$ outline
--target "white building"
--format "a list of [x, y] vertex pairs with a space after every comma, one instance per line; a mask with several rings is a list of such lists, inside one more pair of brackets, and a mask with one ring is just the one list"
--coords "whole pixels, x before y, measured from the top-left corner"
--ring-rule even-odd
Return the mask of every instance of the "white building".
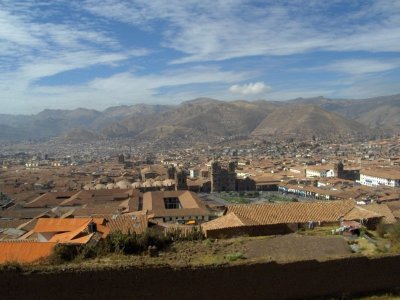
[[308, 166], [306, 170], [306, 177], [310, 178], [311, 177], [319, 177], [323, 178], [328, 177], [335, 177], [335, 173], [334, 166], [332, 165], [317, 165], [315, 166]]
[[365, 169], [360, 172], [360, 184], [368, 186], [379, 186], [381, 185], [393, 187], [400, 187], [400, 169], [396, 168], [376, 168], [374, 169]]

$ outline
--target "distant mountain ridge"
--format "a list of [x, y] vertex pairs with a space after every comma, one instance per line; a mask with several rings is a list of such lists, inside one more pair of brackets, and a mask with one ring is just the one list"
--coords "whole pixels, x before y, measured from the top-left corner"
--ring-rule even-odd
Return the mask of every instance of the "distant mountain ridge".
[[161, 105], [139, 104], [128, 106], [117, 106], [108, 108], [103, 111], [81, 108], [70, 110], [51, 110], [47, 109], [35, 115], [12, 115], [0, 114], [0, 140], [10, 140], [33, 139], [55, 137], [74, 140], [125, 137], [159, 139], [190, 136], [201, 139], [206, 139], [210, 137], [225, 137], [234, 136], [282, 134], [311, 134], [316, 135], [339, 134], [354, 134], [367, 133], [376, 129], [386, 132], [400, 132], [400, 94], [397, 95], [358, 100], [330, 99], [322, 97], [308, 98], [299, 98], [287, 101], [252, 101], [239, 100], [228, 102], [207, 98], [200, 98], [183, 102], [178, 105]]
[[378, 97], [358, 100], [335, 100], [322, 97], [310, 98], [306, 99], [300, 98], [289, 101], [291, 103], [312, 104], [317, 105], [326, 110], [337, 113], [345, 117], [359, 122], [372, 128], [390, 129], [397, 132], [400, 131], [400, 94], [395, 95]]
[[352, 120], [347, 119], [340, 115], [323, 109], [316, 105], [306, 104], [296, 104], [288, 106], [280, 107], [266, 117], [252, 133], [252, 134], [257, 136], [261, 135], [290, 134], [306, 135], [311, 136], [349, 135], [354, 134], [361, 134], [365, 133], [365, 126], [362, 124]]

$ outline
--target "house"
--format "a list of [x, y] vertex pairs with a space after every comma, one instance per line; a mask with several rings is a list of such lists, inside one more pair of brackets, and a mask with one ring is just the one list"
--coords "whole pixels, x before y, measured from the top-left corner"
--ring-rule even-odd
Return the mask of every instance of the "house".
[[323, 177], [321, 178], [330, 177], [334, 177], [335, 175], [335, 166], [331, 165], [316, 165], [314, 166], [308, 166], [306, 169], [306, 177], [310, 178], [311, 177]]
[[147, 192], [143, 194], [143, 210], [148, 212], [148, 217], [163, 222], [186, 223], [189, 221], [194, 221], [198, 223], [210, 220], [211, 213], [194, 192], [188, 191], [157, 191], [155, 192]]
[[39, 218], [34, 228], [22, 236], [18, 240], [6, 241], [0, 242], [0, 263], [11, 262], [30, 263], [46, 257], [50, 256], [54, 247], [58, 244], [80, 245], [92, 242], [96, 242], [107, 236], [110, 231], [105, 219], [99, 218], [70, 218], [66, 219], [58, 218]]
[[228, 207], [225, 215], [219, 218], [201, 225], [202, 230], [207, 237], [216, 237], [223, 236], [227, 237], [245, 234], [254, 236], [261, 235], [269, 235], [284, 234], [297, 231], [299, 228], [313, 226], [340, 225], [341, 221], [358, 221], [362, 220], [365, 225], [370, 225], [375, 226], [384, 217], [380, 213], [357, 207], [354, 202], [349, 200], [341, 201], [324, 201], [302, 202], [280, 203], [267, 203], [248, 205], [233, 205]]
[[373, 187], [374, 186], [379, 186], [381, 185], [393, 187], [400, 187], [400, 168], [374, 168], [372, 169], [364, 169], [360, 171], [360, 184]]
[[278, 186], [281, 182], [282, 176], [277, 175], [273, 174], [261, 174], [263, 175], [252, 177], [252, 178], [255, 182], [256, 190], [261, 191], [276, 191], [278, 190]]
[[139, 210], [140, 191], [135, 189], [131, 188], [129, 189], [122, 189], [86, 190], [67, 192], [50, 192], [40, 196], [23, 206], [32, 210], [41, 208], [57, 208], [57, 210], [75, 210], [73, 215], [78, 216], [85, 216], [104, 215], [118, 213], [125, 213]]
[[96, 235], [104, 238], [109, 234], [109, 229], [106, 225], [106, 220], [103, 218], [69, 218], [65, 219], [59, 218], [39, 218], [33, 230], [29, 232], [24, 236], [19, 239], [25, 239], [36, 233], [38, 242], [45, 242], [69, 244], [85, 244], [91, 240]]

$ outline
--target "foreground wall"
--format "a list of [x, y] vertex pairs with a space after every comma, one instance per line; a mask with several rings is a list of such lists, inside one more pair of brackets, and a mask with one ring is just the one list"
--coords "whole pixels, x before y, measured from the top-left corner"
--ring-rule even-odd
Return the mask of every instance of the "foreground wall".
[[328, 295], [341, 297], [366, 292], [371, 292], [392, 289], [400, 287], [400, 256], [389, 256], [380, 258], [371, 259], [360, 257], [332, 260], [323, 262], [313, 261], [306, 261], [286, 264], [268, 263], [253, 265], [224, 266], [192, 269], [188, 268], [179, 269], [161, 268], [143, 269], [139, 268], [74, 272], [66, 270], [50, 274], [32, 273], [28, 275], [7, 271], [0, 272], [0, 283], [1, 299], [160, 299], [279, 299], [306, 298]]

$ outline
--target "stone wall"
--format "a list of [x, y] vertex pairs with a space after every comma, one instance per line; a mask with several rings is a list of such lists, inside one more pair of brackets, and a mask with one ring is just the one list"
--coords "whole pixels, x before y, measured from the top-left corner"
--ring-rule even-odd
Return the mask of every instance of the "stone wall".
[[280, 264], [274, 262], [250, 265], [238, 265], [197, 268], [172, 268], [168, 267], [154, 268], [146, 268], [142, 267], [81, 271], [64, 270], [53, 273], [32, 272], [28, 275], [13, 271], [0, 271], [0, 283], [1, 299], [158, 299], [260, 299], [300, 299], [327, 296], [335, 296], [343, 298], [350, 295], [357, 295], [379, 291], [388, 291], [400, 287], [400, 256], [386, 256], [379, 258], [354, 257], [324, 261], [304, 261]]

